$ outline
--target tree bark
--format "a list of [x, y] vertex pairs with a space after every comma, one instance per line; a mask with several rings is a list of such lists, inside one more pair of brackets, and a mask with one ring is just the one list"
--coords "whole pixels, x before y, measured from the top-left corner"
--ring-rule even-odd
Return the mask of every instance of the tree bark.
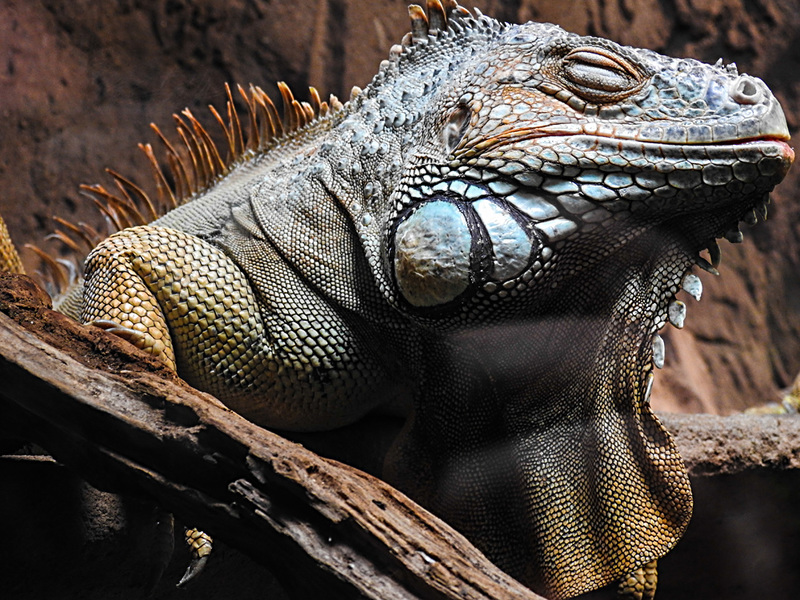
[[[98, 488], [146, 497], [275, 570], [289, 574], [291, 587], [306, 597], [398, 599], [541, 599], [494, 566], [459, 533], [382, 481], [346, 465], [323, 457], [241, 418], [211, 396], [191, 388], [159, 362], [112, 335], [80, 325], [47, 307], [48, 297], [27, 278], [0, 273], [0, 331], [0, 425], [7, 434], [35, 441]], [[758, 468], [800, 468], [800, 418], [760, 416], [662, 415], [693, 475], [731, 473]]]
[[386, 483], [346, 465], [319, 456], [238, 416], [212, 397], [190, 387], [158, 363], [116, 338], [80, 325], [41, 305], [45, 296], [28, 279], [6, 277], [0, 299], [0, 371], [0, 421], [6, 430], [38, 443], [99, 488], [146, 497], [275, 570], [291, 575], [291, 585], [300, 597], [399, 599], [540, 599], [535, 594], [495, 567], [461, 535]]

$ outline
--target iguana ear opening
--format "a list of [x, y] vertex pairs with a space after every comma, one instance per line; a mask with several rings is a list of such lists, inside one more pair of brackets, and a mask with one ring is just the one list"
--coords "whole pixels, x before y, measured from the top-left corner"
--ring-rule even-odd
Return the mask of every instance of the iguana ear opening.
[[457, 106], [450, 114], [441, 134], [443, 144], [447, 154], [451, 154], [457, 148], [465, 133], [470, 121], [471, 112], [468, 106], [462, 103]]

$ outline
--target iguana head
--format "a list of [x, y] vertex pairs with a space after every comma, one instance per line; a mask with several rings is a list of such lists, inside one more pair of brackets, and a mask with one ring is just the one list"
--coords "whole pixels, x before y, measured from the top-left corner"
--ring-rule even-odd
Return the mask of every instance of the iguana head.
[[[506, 25], [484, 17], [454, 13], [447, 26], [428, 36], [418, 21], [412, 44], [394, 53], [366, 94], [382, 107], [388, 131], [398, 133], [402, 158], [385, 216], [381, 249], [387, 299], [405, 316], [445, 339], [450, 354], [468, 365], [459, 371], [465, 380], [475, 368], [488, 372], [482, 398], [439, 396], [418, 402], [439, 467], [450, 483], [441, 483], [431, 503], [517, 578], [557, 599], [596, 588], [668, 552], [685, 530], [692, 508], [688, 477], [675, 445], [648, 406], [654, 366], [663, 362], [663, 343], [656, 333], [669, 320], [681, 327], [686, 307], [674, 298], [682, 286], [697, 296], [700, 282], [690, 271], [695, 264], [712, 271], [719, 257], [717, 237], [741, 242], [740, 222], [753, 223], [764, 212], [770, 190], [783, 179], [793, 159], [786, 122], [777, 100], [761, 80], [738, 72], [735, 66], [671, 58], [592, 37], [580, 37], [548, 24]], [[509, 468], [464, 441], [482, 426], [493, 435], [493, 452], [516, 462]], [[495, 515], [493, 525], [475, 525], [463, 514]], [[455, 395], [467, 385], [447, 381]], [[455, 453], [437, 435], [459, 447]], [[710, 262], [698, 254], [708, 247]], [[486, 481], [498, 482], [487, 492]]]
[[[435, 106], [407, 150], [407, 170], [395, 192], [385, 240], [386, 264], [397, 287], [397, 305], [427, 321], [445, 323], [493, 319], [498, 314], [529, 312], [578, 274], [589, 278], [596, 262], [621, 257], [629, 245], [647, 235], [653, 239], [652, 251], [669, 248], [685, 273], [693, 262], [710, 266], [698, 253], [708, 246], [713, 264], [718, 260], [717, 237], [740, 241], [739, 221], [751, 223], [765, 210], [769, 192], [784, 176], [793, 158], [786, 122], [780, 105], [762, 80], [737, 72], [735, 65], [707, 65], [691, 59], [674, 59], [601, 39], [574, 35], [548, 24], [503, 25], [483, 17], [461, 21], [459, 32], [445, 31], [440, 37], [465, 37], [474, 41], [454, 55], [458, 63], [432, 102]], [[678, 289], [674, 274], [664, 278], [664, 300], [651, 312], [655, 322], [665, 323], [670, 299]]]

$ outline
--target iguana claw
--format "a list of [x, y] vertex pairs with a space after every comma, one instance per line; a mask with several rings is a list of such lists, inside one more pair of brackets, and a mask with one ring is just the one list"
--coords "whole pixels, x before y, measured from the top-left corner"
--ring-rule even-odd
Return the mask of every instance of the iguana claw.
[[178, 583], [176, 587], [182, 587], [195, 578], [202, 572], [207, 562], [212, 550], [212, 538], [207, 534], [194, 528], [186, 530], [185, 535], [186, 543], [190, 546], [192, 554], [192, 559], [186, 571]]
[[125, 327], [114, 321], [107, 319], [96, 319], [85, 324], [96, 327], [113, 334], [129, 342], [139, 348], [144, 348], [145, 335], [143, 332], [127, 327]]
[[165, 355], [165, 344], [161, 341], [154, 338], [149, 334], [134, 328], [125, 326], [110, 319], [94, 319], [84, 324], [99, 328], [120, 338], [125, 340], [140, 349], [155, 357], [159, 358], [174, 370], [175, 366], [170, 356]]

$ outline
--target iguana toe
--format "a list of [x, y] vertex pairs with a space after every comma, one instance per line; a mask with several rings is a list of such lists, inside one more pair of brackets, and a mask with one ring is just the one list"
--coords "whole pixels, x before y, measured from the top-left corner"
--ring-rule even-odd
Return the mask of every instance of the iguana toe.
[[191, 547], [192, 559], [186, 571], [178, 583], [176, 587], [182, 587], [198, 576], [204, 568], [212, 551], [212, 538], [207, 534], [194, 528], [185, 531], [186, 543]]
[[631, 572], [620, 580], [617, 591], [617, 598], [620, 600], [653, 600], [657, 585], [657, 561], [653, 560]]
[[142, 350], [156, 357], [161, 357], [166, 347], [164, 343], [153, 338], [144, 332], [131, 328], [123, 326], [113, 321], [105, 319], [97, 319], [86, 324], [97, 327], [115, 335], [127, 341]]

